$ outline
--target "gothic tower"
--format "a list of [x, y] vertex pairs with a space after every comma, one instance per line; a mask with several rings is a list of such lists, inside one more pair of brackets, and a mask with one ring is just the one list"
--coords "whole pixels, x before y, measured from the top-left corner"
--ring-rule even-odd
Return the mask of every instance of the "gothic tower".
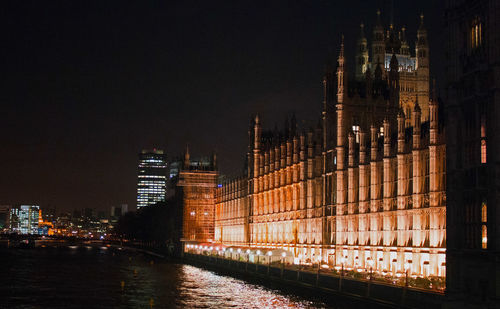
[[364, 33], [364, 26], [363, 22], [360, 26], [360, 36], [357, 42], [356, 63], [356, 69], [355, 76], [356, 80], [360, 81], [365, 78], [365, 73], [368, 67], [368, 62], [369, 58], [367, 44], [367, 40]]
[[417, 40], [415, 49], [416, 53], [416, 65], [417, 77], [416, 88], [418, 101], [421, 106], [423, 119], [428, 121], [429, 115], [429, 51], [426, 28], [424, 27], [423, 14], [420, 16], [421, 20], [419, 28], [417, 32]]

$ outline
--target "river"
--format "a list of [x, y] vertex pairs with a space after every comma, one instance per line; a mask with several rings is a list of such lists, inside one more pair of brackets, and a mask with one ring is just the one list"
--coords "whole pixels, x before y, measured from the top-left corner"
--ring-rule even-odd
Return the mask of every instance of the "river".
[[225, 276], [195, 267], [152, 258], [138, 253], [126, 252], [111, 248], [98, 246], [76, 246], [61, 245], [30, 249], [14, 249], [0, 248], [0, 308], [226, 308], [320, 308], [329, 307], [326, 303], [312, 297], [308, 299]]

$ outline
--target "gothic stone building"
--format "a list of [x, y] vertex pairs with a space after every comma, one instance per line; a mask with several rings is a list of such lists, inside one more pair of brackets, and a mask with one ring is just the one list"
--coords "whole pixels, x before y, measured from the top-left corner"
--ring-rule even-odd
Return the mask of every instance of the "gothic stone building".
[[260, 248], [281, 248], [293, 252], [297, 262], [322, 262], [330, 265], [369, 269], [396, 274], [407, 271], [415, 275], [445, 276], [446, 232], [445, 158], [444, 131], [437, 99], [429, 99], [429, 50], [423, 20], [418, 30], [414, 56], [410, 51], [403, 29], [398, 33], [392, 25], [385, 32], [378, 12], [373, 34], [371, 60], [362, 27], [356, 55], [356, 71], [352, 79], [348, 78], [342, 41], [336, 73], [328, 68], [324, 80], [324, 100], [321, 120], [317, 127], [300, 133], [293, 118], [283, 131], [263, 131], [258, 116], [252, 121], [249, 136], [248, 166], [246, 176], [223, 184], [217, 191], [215, 223], [215, 243]]
[[448, 187], [448, 219], [447, 293], [454, 302], [452, 308], [498, 308], [500, 303], [500, 212], [497, 205], [500, 199], [500, 171], [499, 167], [500, 123], [500, 2], [495, 0], [447, 0], [446, 5], [445, 18], [446, 34], [448, 41], [446, 48], [446, 123], [447, 128], [446, 143], [449, 150], [447, 159]]

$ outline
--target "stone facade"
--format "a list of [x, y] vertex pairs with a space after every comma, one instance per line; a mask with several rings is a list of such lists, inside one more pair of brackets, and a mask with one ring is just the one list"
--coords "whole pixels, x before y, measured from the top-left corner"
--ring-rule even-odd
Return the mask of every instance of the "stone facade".
[[447, 294], [454, 303], [450, 308], [498, 308], [500, 303], [500, 213], [498, 206], [500, 199], [500, 170], [499, 166], [500, 124], [500, 34], [500, 2], [493, 0], [448, 0], [446, 4], [445, 16], [446, 26], [445, 33], [448, 41], [446, 47], [446, 90], [445, 94], [446, 114], [447, 173], [448, 183], [447, 189], [449, 210], [447, 218], [448, 222]]
[[445, 276], [446, 230], [445, 159], [444, 129], [436, 98], [429, 99], [429, 75], [427, 38], [423, 20], [418, 31], [414, 57], [403, 34], [397, 34], [392, 25], [385, 33], [378, 15], [372, 47], [372, 62], [368, 56], [367, 41], [362, 31], [359, 41], [354, 78], [348, 80], [345, 62], [343, 38], [336, 72], [328, 67], [324, 80], [324, 96], [322, 116], [317, 127], [300, 132], [294, 119], [286, 123], [283, 131], [263, 131], [259, 117], [252, 120], [249, 132], [248, 168], [245, 178], [224, 184], [218, 191], [215, 222], [216, 236], [215, 241], [223, 244], [263, 248], [281, 248], [293, 252], [296, 262], [307, 263], [322, 261], [331, 265], [375, 270], [380, 272], [405, 273], [426, 276]]

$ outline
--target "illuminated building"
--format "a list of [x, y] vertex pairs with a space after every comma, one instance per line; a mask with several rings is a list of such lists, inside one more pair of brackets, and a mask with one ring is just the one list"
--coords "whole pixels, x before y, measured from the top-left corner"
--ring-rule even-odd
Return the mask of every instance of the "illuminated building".
[[155, 204], [155, 203], [165, 201], [166, 191], [166, 163], [165, 156], [162, 150], [157, 150], [155, 149], [151, 151], [143, 150], [139, 155], [138, 177], [137, 192], [137, 208], [139, 208]]
[[215, 239], [218, 242], [229, 243], [239, 245], [248, 245], [249, 226], [248, 217], [249, 206], [248, 199], [248, 182], [246, 177], [241, 177], [224, 183], [218, 186], [216, 197], [216, 212], [215, 216], [216, 220]]
[[411, 55], [404, 29], [398, 34], [393, 25], [384, 31], [378, 12], [373, 34], [371, 62], [363, 27], [358, 42], [354, 78], [348, 80], [343, 38], [336, 73], [328, 67], [324, 80], [324, 100], [321, 120], [317, 127], [304, 132], [299, 132], [294, 118], [281, 132], [263, 131], [258, 115], [252, 122], [249, 132], [248, 168], [246, 177], [225, 183], [217, 191], [215, 227], [215, 241], [228, 245], [243, 245], [259, 248], [281, 248], [292, 252], [298, 263], [322, 262], [351, 269], [369, 269], [386, 273], [444, 277], [446, 269], [446, 216], [444, 128], [436, 98], [429, 99], [429, 70], [427, 36], [422, 17], [417, 34], [415, 54]]
[[448, 187], [447, 188], [449, 210], [447, 218], [447, 293], [452, 301], [455, 301], [454, 308], [497, 308], [500, 302], [500, 217], [499, 206], [500, 176], [498, 162], [500, 139], [500, 132], [498, 128], [500, 99], [500, 1], [474, 0], [470, 1], [456, 0], [446, 1], [445, 20], [445, 33], [448, 40], [446, 52], [447, 56], [446, 95], [446, 141], [448, 149], [447, 168]]
[[35, 205], [20, 205], [22, 206], [12, 208], [10, 214], [11, 232], [21, 234], [39, 234], [39, 221], [40, 207]]
[[10, 225], [9, 218], [10, 220], [10, 212], [11, 208], [10, 205], [0, 205], [0, 233], [5, 232], [7, 231]]
[[216, 169], [216, 160], [214, 155], [212, 159], [191, 160], [189, 150], [186, 149], [185, 157], [181, 168], [179, 171], [179, 178], [177, 184], [176, 196], [182, 202], [182, 241], [211, 242], [214, 238], [215, 192], [217, 184], [218, 173]]

